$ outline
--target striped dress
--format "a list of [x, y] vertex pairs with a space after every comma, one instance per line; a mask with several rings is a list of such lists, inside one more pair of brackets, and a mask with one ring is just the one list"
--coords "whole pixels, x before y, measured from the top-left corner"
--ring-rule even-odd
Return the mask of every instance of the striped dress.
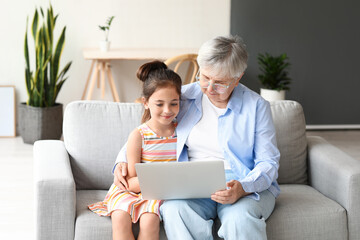
[[[92, 204], [88, 206], [89, 209], [101, 216], [110, 216], [113, 211], [118, 210], [122, 210], [128, 212], [130, 215], [133, 223], [136, 223], [139, 219], [142, 213], [146, 213], [148, 212], [157, 214], [160, 217], [159, 209], [161, 202], [160, 200], [143, 200], [141, 193], [137, 194], [132, 192], [119, 189], [116, 185], [112, 184], [104, 200], [104, 201]], [[141, 162], [143, 163], [176, 161], [176, 143], [177, 139], [176, 130], [171, 137], [163, 137], [159, 136], [154, 132], [144, 123], [137, 128], [142, 136], [142, 157]]]

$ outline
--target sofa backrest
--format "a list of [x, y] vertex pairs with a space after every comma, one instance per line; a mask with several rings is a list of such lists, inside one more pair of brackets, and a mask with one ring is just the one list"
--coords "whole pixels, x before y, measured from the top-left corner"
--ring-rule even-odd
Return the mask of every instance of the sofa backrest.
[[113, 181], [113, 177], [111, 170], [115, 162], [116, 156], [126, 141], [129, 134], [135, 128], [139, 126], [143, 110], [142, 104], [136, 103], [119, 103], [99, 101], [76, 101], [68, 104], [64, 112], [63, 133], [65, 146], [69, 154], [73, 173], [77, 189], [108, 189]]
[[[133, 129], [140, 125], [140, 121], [143, 111], [142, 105], [138, 103], [119, 103], [99, 101], [76, 101], [67, 105], [64, 115], [63, 131], [65, 146], [70, 156], [72, 168], [77, 189], [108, 189], [114, 180], [111, 171], [118, 153], [126, 141], [129, 134]], [[278, 182], [281, 184], [289, 184], [293, 183], [304, 184], [307, 182], [306, 148], [305, 121], [303, 111], [301, 105], [294, 101], [277, 101], [271, 103], [271, 108], [275, 127], [277, 134], [278, 147], [281, 154]]]
[[273, 119], [276, 131], [277, 141], [278, 146], [281, 155], [278, 182], [280, 184], [307, 184], [307, 147], [306, 132], [305, 119], [302, 107], [300, 104], [294, 101], [284, 100], [286, 101], [275, 101], [270, 103], [272, 112]]

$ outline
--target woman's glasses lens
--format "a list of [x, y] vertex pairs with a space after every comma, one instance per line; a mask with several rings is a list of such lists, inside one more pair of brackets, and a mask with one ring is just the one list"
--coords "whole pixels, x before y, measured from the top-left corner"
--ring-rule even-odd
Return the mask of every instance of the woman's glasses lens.
[[[221, 84], [215, 84], [217, 83], [213, 84], [212, 83], [212, 87], [214, 90], [215, 91], [219, 93], [224, 93], [227, 88], [228, 87]], [[197, 81], [201, 88], [208, 88], [210, 85], [211, 84], [209, 80], [205, 80], [201, 78], [198, 78], [198, 81]]]
[[207, 88], [211, 85], [210, 84], [212, 85], [213, 90], [221, 94], [225, 92], [228, 87], [229, 87], [231, 83], [227, 85], [215, 83], [212, 84], [210, 82], [210, 80], [209, 79], [205, 79], [200, 73], [199, 71], [196, 77], [196, 78], [196, 79], [201, 88]]

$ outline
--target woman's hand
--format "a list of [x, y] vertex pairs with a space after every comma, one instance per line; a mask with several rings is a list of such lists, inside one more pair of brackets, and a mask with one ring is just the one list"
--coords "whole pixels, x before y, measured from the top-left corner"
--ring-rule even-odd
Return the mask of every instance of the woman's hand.
[[121, 162], [117, 164], [114, 171], [114, 184], [122, 190], [127, 190], [129, 186], [127, 180], [126, 181], [127, 171], [127, 163], [123, 162]]
[[252, 193], [249, 193], [245, 192], [240, 182], [235, 180], [230, 180], [232, 181], [227, 182], [226, 186], [227, 184], [228, 189], [218, 191], [211, 195], [211, 199], [216, 202], [223, 204], [231, 204], [236, 202], [240, 198], [250, 194]]
[[132, 192], [137, 193], [141, 192], [139, 184], [138, 177], [130, 177], [132, 178], [128, 178], [128, 186], [129, 186], [127, 190], [131, 191]]

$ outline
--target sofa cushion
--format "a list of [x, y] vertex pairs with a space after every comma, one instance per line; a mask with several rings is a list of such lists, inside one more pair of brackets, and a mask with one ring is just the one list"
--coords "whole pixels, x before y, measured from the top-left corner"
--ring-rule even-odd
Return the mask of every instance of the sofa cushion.
[[[112, 233], [111, 218], [99, 216], [91, 211], [87, 208], [88, 205], [103, 200], [107, 192], [108, 191], [102, 190], [78, 190], [76, 194], [77, 201], [76, 204], [76, 210], [75, 233], [75, 240], [84, 240], [82, 239], [91, 240], [112, 240]], [[213, 231], [214, 240], [218, 240], [223, 239], [218, 237], [217, 232], [220, 227], [220, 221], [217, 217], [214, 224]], [[167, 239], [164, 228], [161, 222], [160, 231], [160, 239], [165, 240]], [[133, 232], [136, 237], [139, 231], [139, 227], [138, 223], [133, 225]]]
[[76, 207], [75, 235], [75, 240], [92, 239], [97, 239], [112, 240], [112, 235], [111, 218], [99, 216], [91, 211], [87, 207], [88, 205], [103, 200], [107, 192], [106, 190], [78, 190], [76, 194], [76, 200], [77, 198]]
[[[301, 240], [299, 239], [315, 240], [319, 239], [338, 240], [347, 239], [347, 227], [346, 210], [337, 203], [323, 195], [310, 186], [304, 185], [291, 184], [289, 185], [280, 185], [282, 192], [276, 201], [275, 209], [272, 214], [267, 220], [267, 235], [269, 240]], [[80, 239], [94, 240], [101, 239], [112, 239], [111, 221], [111, 217], [101, 217], [89, 210], [86, 205], [103, 200], [107, 192], [104, 190], [78, 190], [76, 194], [77, 201], [76, 206], [75, 240]], [[216, 218], [214, 229], [215, 239], [220, 239], [215, 235], [220, 225], [220, 221]], [[167, 239], [163, 228], [161, 225], [160, 239]], [[133, 227], [134, 235], [138, 234], [139, 227], [137, 223]]]
[[286, 101], [278, 101], [270, 102], [271, 105], [272, 115], [276, 131], [277, 141], [278, 147], [281, 155], [278, 182], [280, 184], [307, 184], [307, 164], [306, 160], [307, 152], [307, 146], [305, 122], [303, 110], [300, 104], [294, 101], [284, 100]]
[[291, 184], [287, 185], [280, 185], [281, 189], [281, 194], [276, 200], [275, 208], [272, 214], [267, 221], [267, 233], [268, 239], [285, 240], [296, 240], [305, 239], [310, 240], [325, 239], [329, 240], [331, 239], [338, 240], [347, 239], [347, 221], [346, 212], [344, 208], [334, 201], [326, 197], [310, 186], [304, 185]]
[[99, 101], [76, 101], [67, 105], [64, 116], [63, 129], [64, 140], [65, 146], [69, 154], [73, 173], [77, 189], [102, 189], [107, 190], [111, 185], [113, 181], [111, 170], [116, 159], [117, 154], [127, 139], [130, 132], [140, 124], [143, 109], [142, 104], [136, 103], [119, 103]]
[[[76, 195], [77, 199], [76, 213], [75, 230], [75, 240], [107, 240], [105, 239], [112, 240], [112, 233], [111, 218], [107, 217], [99, 216], [91, 211], [87, 207], [88, 205], [103, 200], [107, 192], [108, 191], [102, 190], [78, 190]], [[136, 237], [140, 229], [138, 224], [133, 224], [133, 231]], [[161, 227], [160, 232], [160, 239], [166, 239], [166, 236], [163, 227]]]

